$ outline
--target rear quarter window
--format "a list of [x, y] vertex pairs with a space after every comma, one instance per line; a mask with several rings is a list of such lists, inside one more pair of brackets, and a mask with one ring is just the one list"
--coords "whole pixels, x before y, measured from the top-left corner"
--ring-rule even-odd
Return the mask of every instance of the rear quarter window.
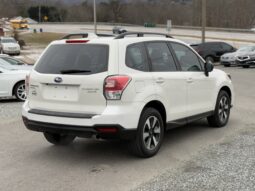
[[55, 74], [63, 74], [63, 71], [73, 70], [74, 71], [82, 71], [69, 74], [76, 75], [86, 75], [99, 73], [104, 72], [108, 70], [108, 61], [109, 49], [108, 45], [104, 45], [82, 44], [61, 44], [59, 45], [54, 45], [50, 46], [35, 66], [35, 70], [40, 73]]
[[143, 44], [142, 43], [138, 43], [136, 44], [135, 44], [128, 46], [126, 53], [126, 66], [128, 66], [130, 68], [140, 71], [145, 71], [143, 72], [149, 71], [148, 61], [145, 48]]

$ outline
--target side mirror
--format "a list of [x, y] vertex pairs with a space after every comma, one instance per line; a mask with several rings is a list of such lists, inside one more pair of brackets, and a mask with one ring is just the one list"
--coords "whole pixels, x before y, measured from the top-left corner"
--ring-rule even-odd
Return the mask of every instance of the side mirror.
[[210, 72], [212, 72], [214, 68], [214, 67], [211, 61], [207, 61], [205, 64], [205, 74], [208, 78]]

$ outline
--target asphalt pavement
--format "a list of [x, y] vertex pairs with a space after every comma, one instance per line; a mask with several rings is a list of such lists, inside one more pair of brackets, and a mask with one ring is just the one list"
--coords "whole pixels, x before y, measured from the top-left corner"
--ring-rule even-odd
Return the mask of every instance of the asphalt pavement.
[[132, 156], [126, 148], [127, 144], [116, 141], [104, 141], [80, 139], [76, 139], [73, 144], [67, 147], [53, 146], [45, 141], [42, 134], [30, 131], [25, 128], [21, 119], [21, 103], [14, 100], [0, 100], [0, 190], [9, 191], [17, 190], [22, 191], [38, 190], [43, 191], [61, 191], [80, 190], [98, 191], [105, 190], [109, 191], [142, 190], [234, 190], [255, 190], [254, 184], [255, 164], [255, 85], [255, 68], [245, 69], [236, 67], [226, 68], [217, 66], [231, 74], [235, 86], [236, 102], [231, 114], [229, 124], [224, 128], [219, 129], [209, 128], [205, 119], [167, 132], [161, 150], [155, 157], [148, 159], [142, 159]]

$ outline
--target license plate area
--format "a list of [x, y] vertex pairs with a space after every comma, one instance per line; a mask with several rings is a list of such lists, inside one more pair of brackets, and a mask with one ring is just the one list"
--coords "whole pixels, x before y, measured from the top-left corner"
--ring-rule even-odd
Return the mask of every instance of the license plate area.
[[52, 100], [65, 101], [78, 101], [78, 92], [79, 86], [75, 85], [63, 85], [49, 84], [45, 84], [43, 90], [43, 95], [44, 99]]

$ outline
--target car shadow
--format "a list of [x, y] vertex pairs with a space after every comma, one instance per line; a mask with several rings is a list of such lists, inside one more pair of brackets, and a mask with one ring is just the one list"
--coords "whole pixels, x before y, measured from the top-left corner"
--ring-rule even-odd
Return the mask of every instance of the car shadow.
[[0, 104], [3, 103], [16, 103], [21, 102], [15, 98], [0, 98]]
[[250, 66], [252, 67], [246, 68], [240, 67], [240, 69], [247, 70], [251, 69], [255, 69], [255, 66]]
[[[106, 164], [116, 164], [125, 162], [140, 161], [138, 157], [134, 156], [128, 149], [129, 143], [124, 141], [107, 141], [103, 140], [83, 139], [77, 138], [74, 143], [68, 146], [53, 146], [46, 143], [42, 145], [39, 149], [32, 153], [30, 157], [40, 160], [44, 159], [47, 161], [54, 161], [58, 160], [62, 162], [80, 164]], [[185, 126], [172, 129], [166, 132], [160, 153], [151, 159], [154, 160], [166, 151], [170, 151], [175, 148], [177, 144], [181, 144], [182, 141], [191, 137], [210, 133], [210, 132], [215, 130], [214, 128], [210, 128], [205, 120], [201, 120], [194, 123], [189, 124]]]

